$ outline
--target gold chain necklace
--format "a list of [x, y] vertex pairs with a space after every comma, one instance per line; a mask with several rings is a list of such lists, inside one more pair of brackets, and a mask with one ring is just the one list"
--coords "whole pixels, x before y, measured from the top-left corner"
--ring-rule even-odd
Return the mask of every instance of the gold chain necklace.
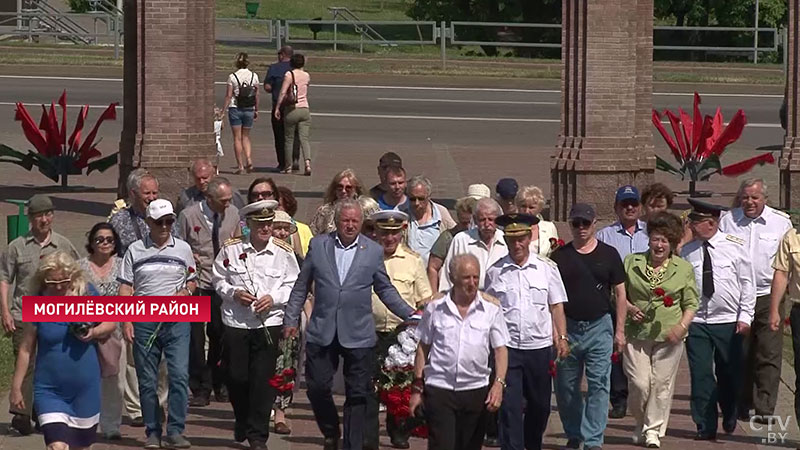
[[654, 289], [661, 284], [664, 280], [667, 270], [667, 262], [670, 260], [666, 260], [660, 267], [656, 268], [651, 267], [649, 263], [646, 265], [645, 274], [649, 281], [651, 290]]

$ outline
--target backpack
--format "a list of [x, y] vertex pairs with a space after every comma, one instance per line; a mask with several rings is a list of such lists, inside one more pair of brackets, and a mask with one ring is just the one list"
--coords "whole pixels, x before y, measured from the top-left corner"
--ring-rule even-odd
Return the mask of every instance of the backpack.
[[255, 107], [256, 101], [257, 87], [253, 85], [254, 73], [251, 72], [251, 79], [249, 84], [242, 84], [234, 72], [233, 75], [239, 86], [239, 92], [236, 96], [236, 103], [238, 108], [248, 108]]

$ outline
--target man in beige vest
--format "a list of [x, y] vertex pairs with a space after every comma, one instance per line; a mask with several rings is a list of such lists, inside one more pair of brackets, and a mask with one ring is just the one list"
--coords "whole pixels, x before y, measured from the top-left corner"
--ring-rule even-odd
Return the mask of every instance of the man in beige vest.
[[[228, 402], [227, 393], [223, 383], [223, 377], [218, 364], [220, 360], [223, 330], [221, 318], [221, 307], [222, 301], [213, 288], [212, 281], [212, 266], [217, 254], [225, 241], [240, 234], [238, 209], [232, 205], [233, 189], [229, 181], [222, 177], [215, 177], [209, 181], [205, 199], [188, 207], [181, 212], [177, 221], [177, 234], [191, 246], [197, 266], [199, 283], [198, 295], [211, 297], [211, 320], [208, 324], [202, 323], [192, 323], [190, 348], [189, 385], [193, 395], [190, 406], [205, 406], [209, 404], [212, 388], [218, 402]], [[204, 347], [208, 336], [208, 353]]]

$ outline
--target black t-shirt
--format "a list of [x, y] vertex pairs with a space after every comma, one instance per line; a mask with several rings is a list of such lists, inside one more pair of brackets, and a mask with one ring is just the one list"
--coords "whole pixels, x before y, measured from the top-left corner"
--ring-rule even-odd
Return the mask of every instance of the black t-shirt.
[[[568, 301], [565, 305], [565, 315], [572, 320], [583, 321], [592, 321], [600, 318], [611, 311], [611, 287], [624, 282], [625, 276], [623, 263], [616, 249], [598, 240], [596, 249], [588, 254], [577, 253], [572, 242], [558, 249], [552, 254], [551, 259], [557, 263], [568, 297]], [[594, 280], [588, 275], [587, 270], [591, 270]]]

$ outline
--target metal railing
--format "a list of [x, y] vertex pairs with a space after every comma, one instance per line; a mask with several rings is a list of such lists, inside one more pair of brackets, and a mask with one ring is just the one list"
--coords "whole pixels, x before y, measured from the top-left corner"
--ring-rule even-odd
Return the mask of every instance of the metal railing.
[[[40, 11], [27, 10], [19, 13], [0, 13], [0, 26], [3, 26], [2, 34], [19, 36], [30, 42], [38, 41], [42, 37], [50, 36], [57, 40], [67, 40], [82, 45], [101, 44], [101, 39], [107, 39], [102, 43], [114, 46], [114, 58], [119, 59], [122, 30], [122, 22], [120, 16], [101, 13], [47, 13]], [[90, 31], [78, 22], [94, 23], [94, 32]], [[105, 28], [100, 30], [99, 23], [104, 24]]]

